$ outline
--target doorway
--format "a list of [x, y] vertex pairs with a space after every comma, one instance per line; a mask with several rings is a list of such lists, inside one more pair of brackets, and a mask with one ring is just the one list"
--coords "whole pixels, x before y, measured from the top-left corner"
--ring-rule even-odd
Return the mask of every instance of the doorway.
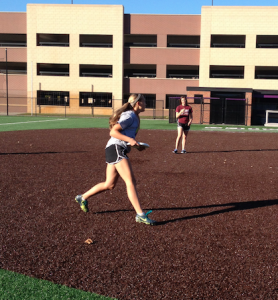
[[246, 107], [245, 93], [225, 92], [211, 92], [211, 98], [219, 98], [217, 99], [211, 99], [210, 104], [210, 124], [220, 124], [241, 125], [245, 125], [246, 121], [245, 115]]

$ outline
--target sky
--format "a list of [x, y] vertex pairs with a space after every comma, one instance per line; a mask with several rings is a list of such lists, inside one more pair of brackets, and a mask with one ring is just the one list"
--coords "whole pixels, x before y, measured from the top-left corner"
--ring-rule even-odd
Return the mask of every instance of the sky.
[[272, 6], [278, 6], [278, 0], [95, 0], [28, 0], [0, 0], [0, 12], [26, 12], [26, 7], [27, 3], [46, 4], [90, 4], [123, 5], [125, 14], [197, 14], [201, 14], [201, 7], [204, 6]]

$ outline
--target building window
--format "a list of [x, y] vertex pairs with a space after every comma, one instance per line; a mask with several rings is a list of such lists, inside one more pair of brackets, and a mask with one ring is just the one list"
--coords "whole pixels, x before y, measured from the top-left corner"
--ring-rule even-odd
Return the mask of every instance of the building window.
[[124, 77], [127, 78], [133, 77], [140, 78], [155, 78], [156, 76], [156, 65], [150, 65], [132, 64], [125, 64], [124, 67]]
[[[143, 94], [145, 98], [146, 102], [146, 108], [149, 109], [155, 109], [156, 107], [156, 94]], [[124, 96], [123, 103], [124, 105], [127, 101], [128, 103], [128, 99], [130, 95], [130, 94], [125, 94]]]
[[82, 34], [79, 36], [80, 46], [81, 47], [87, 47], [106, 48], [112, 48], [113, 46], [113, 36], [111, 35], [92, 35]]
[[278, 66], [255, 66], [255, 79], [273, 79], [277, 80], [278, 78]]
[[194, 104], [202, 104], [203, 102], [203, 95], [201, 94], [194, 94]]
[[52, 64], [42, 63], [38, 63], [37, 66], [37, 75], [44, 76], [69, 76], [69, 64]]
[[167, 65], [167, 69], [166, 74], [167, 78], [180, 79], [198, 79], [199, 77], [199, 66], [194, 66], [176, 65]]
[[170, 101], [172, 101], [177, 107], [180, 103], [180, 97], [185, 95], [183, 94], [184, 95], [171, 94], [167, 94], [166, 97], [166, 109], [169, 109], [170, 104], [169, 106]]
[[112, 107], [112, 93], [91, 92], [80, 92], [79, 95], [79, 105], [85, 107], [92, 107], [90, 106], [97, 107]]
[[6, 67], [6, 62], [1, 62], [0, 60], [0, 74], [7, 74], [5, 73], [12, 74], [27, 74], [27, 63], [21, 62], [7, 62], [7, 66]]
[[211, 47], [220, 48], [245, 48], [245, 35], [211, 35]]
[[45, 34], [39, 33], [41, 34], [37, 34], [37, 46], [44, 46], [65, 47], [69, 47], [69, 34]]
[[26, 47], [27, 45], [27, 39], [26, 34], [0, 34], [0, 47]]
[[278, 48], [278, 35], [257, 35], [256, 40], [256, 48]]
[[37, 105], [44, 105], [63, 106], [69, 106], [70, 99], [69, 98], [69, 92], [61, 91], [46, 91], [38, 90], [37, 93]]
[[243, 79], [244, 77], [244, 66], [210, 66], [210, 78], [222, 78], [239, 79]]
[[112, 77], [112, 65], [82, 65], [84, 64], [80, 65], [80, 77]]
[[181, 35], [167, 35], [167, 47], [184, 48], [200, 48], [200, 36]]
[[157, 35], [150, 35], [144, 34], [146, 35], [132, 34], [125, 34], [124, 37], [124, 47], [157, 47]]

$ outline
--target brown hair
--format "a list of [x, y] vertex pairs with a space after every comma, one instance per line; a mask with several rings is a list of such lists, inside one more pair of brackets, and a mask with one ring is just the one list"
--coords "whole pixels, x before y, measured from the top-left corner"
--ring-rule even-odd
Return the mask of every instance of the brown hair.
[[118, 121], [122, 113], [126, 111], [133, 110], [133, 108], [138, 101], [142, 101], [144, 98], [145, 97], [141, 94], [131, 94], [129, 97], [128, 102], [126, 103], [113, 114], [109, 119], [109, 128], [111, 129]]
[[188, 96], [184, 95], [180, 97], [180, 102], [181, 104], [181, 99], [184, 98], [185, 100], [185, 106], [188, 106], [187, 97]]

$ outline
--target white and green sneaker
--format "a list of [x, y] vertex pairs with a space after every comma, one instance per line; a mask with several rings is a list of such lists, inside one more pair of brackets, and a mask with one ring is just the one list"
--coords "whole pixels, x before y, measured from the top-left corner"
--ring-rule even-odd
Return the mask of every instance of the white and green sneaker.
[[83, 210], [81, 211], [87, 212], [89, 211], [88, 207], [88, 203], [86, 199], [85, 201], [82, 196], [83, 195], [77, 195], [75, 198], [75, 200], [78, 204], [79, 202], [80, 208]]
[[153, 211], [150, 211], [148, 212], [142, 216], [141, 216], [137, 214], [135, 220], [137, 221], [135, 222], [142, 223], [149, 225], [156, 225], [156, 221], [153, 220], [148, 217], [148, 213], [149, 214]]

